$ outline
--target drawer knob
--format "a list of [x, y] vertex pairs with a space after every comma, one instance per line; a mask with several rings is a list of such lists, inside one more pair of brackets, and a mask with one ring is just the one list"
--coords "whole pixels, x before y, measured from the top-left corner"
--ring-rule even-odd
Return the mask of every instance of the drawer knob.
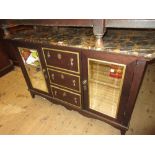
[[49, 52], [48, 50], [47, 57], [50, 58], [51, 56]]
[[64, 79], [64, 74], [61, 74], [61, 79]]
[[85, 85], [87, 84], [87, 80], [83, 80], [82, 84]]
[[63, 92], [63, 97], [67, 96], [66, 95], [66, 92]]
[[70, 58], [70, 65], [73, 66], [74, 65], [73, 61], [75, 60], [72, 58]]
[[71, 81], [73, 82], [73, 86], [76, 86], [76, 80]]
[[51, 74], [53, 81], [55, 79], [54, 74]]
[[62, 59], [62, 55], [59, 53], [58, 52], [57, 57], [60, 61]]

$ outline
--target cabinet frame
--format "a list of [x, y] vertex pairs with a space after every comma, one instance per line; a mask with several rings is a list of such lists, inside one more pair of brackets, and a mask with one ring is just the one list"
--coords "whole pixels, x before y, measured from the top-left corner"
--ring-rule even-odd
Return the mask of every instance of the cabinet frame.
[[[19, 52], [17, 52], [19, 62], [27, 85], [32, 97], [36, 96], [34, 95], [39, 95], [51, 101], [56, 104], [60, 104], [71, 110], [75, 110], [84, 115], [88, 117], [91, 117], [105, 122], [120, 130], [121, 130], [121, 134], [125, 134], [125, 133], [128, 129], [130, 118], [131, 120], [131, 115], [133, 111], [136, 99], [140, 88], [141, 82], [142, 82], [147, 65], [148, 62], [144, 59], [140, 57], [138, 58], [134, 56], [129, 56], [118, 54], [111, 53], [100, 51], [89, 50], [77, 48], [59, 46], [55, 45], [38, 44], [34, 43], [29, 43], [21, 41], [11, 41], [16, 50], [18, 51], [18, 47], [28, 48], [37, 50], [40, 60], [41, 66], [42, 64], [42, 69], [46, 69], [46, 74], [48, 75], [48, 68], [46, 65], [44, 58], [42, 49], [43, 47], [48, 48], [50, 48], [67, 51], [66, 50], [78, 52], [79, 54], [80, 73], [81, 94], [81, 108], [78, 108], [78, 107], [65, 104], [63, 101], [59, 101], [54, 99], [51, 91], [51, 86], [49, 76], [46, 76], [49, 78], [45, 79], [45, 81], [46, 81], [49, 93], [44, 92], [34, 88], [32, 86], [26, 70], [23, 62]], [[88, 108], [88, 91], [84, 91], [84, 89], [82, 85], [82, 83], [86, 78], [88, 81], [88, 58], [95, 59], [103, 61], [107, 61], [113, 63], [122, 64], [126, 65], [126, 70], [124, 78], [124, 83], [122, 89], [121, 98], [118, 110], [118, 115], [117, 119], [108, 116], [103, 114], [98, 113], [93, 111]], [[66, 73], [69, 72], [68, 70]]]

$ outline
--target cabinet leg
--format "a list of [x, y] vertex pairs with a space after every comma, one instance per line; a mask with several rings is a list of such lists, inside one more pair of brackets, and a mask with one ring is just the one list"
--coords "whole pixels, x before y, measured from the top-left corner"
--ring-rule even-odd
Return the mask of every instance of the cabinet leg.
[[35, 98], [35, 93], [34, 95], [31, 91], [30, 93], [32, 98]]
[[104, 35], [106, 31], [105, 24], [105, 20], [101, 20], [97, 19], [98, 20], [93, 20], [93, 32], [96, 38], [95, 46], [96, 50], [99, 50], [104, 48], [103, 38], [103, 34]]
[[104, 47], [103, 38], [102, 39], [103, 35], [96, 35], [95, 38], [96, 36], [95, 48], [98, 50], [102, 49]]
[[127, 130], [120, 130], [121, 134], [121, 135], [125, 135], [126, 131]]

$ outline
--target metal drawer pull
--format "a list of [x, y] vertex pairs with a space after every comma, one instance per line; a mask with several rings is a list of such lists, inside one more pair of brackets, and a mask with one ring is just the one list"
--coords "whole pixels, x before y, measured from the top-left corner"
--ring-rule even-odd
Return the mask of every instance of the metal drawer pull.
[[46, 70], [44, 69], [42, 69], [43, 73], [46, 73]]
[[54, 93], [56, 97], [57, 94], [57, 91], [55, 89]]
[[77, 98], [74, 98], [74, 102], [77, 104], [78, 103]]
[[48, 50], [47, 57], [50, 58], [51, 56], [49, 52]]
[[75, 80], [71, 81], [73, 82], [73, 86], [76, 86], [76, 81]]
[[67, 96], [66, 95], [66, 92], [63, 92], [63, 97]]
[[48, 78], [46, 72], [44, 75], [45, 79], [47, 79]]
[[60, 61], [62, 59], [62, 55], [59, 53], [58, 52], [57, 57]]
[[64, 79], [64, 75], [62, 73], [61, 75], [61, 79]]
[[73, 66], [74, 65], [73, 61], [75, 60], [72, 58], [70, 58], [70, 65]]
[[55, 79], [54, 74], [51, 74], [53, 81]]

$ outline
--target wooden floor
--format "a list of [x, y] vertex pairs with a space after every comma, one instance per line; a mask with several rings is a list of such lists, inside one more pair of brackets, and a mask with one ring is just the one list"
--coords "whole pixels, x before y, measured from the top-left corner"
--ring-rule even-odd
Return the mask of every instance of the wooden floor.
[[[28, 91], [22, 74], [20, 68], [16, 67], [15, 70], [0, 78], [0, 134], [62, 134], [96, 134], [120, 134], [120, 131], [105, 123], [101, 121], [94, 119], [85, 117], [77, 112], [68, 110], [60, 105], [56, 105], [38, 96], [34, 99], [32, 99]], [[150, 66], [147, 71], [146, 75], [138, 97], [134, 111], [132, 117], [129, 130], [126, 134], [155, 134], [155, 66]]]

